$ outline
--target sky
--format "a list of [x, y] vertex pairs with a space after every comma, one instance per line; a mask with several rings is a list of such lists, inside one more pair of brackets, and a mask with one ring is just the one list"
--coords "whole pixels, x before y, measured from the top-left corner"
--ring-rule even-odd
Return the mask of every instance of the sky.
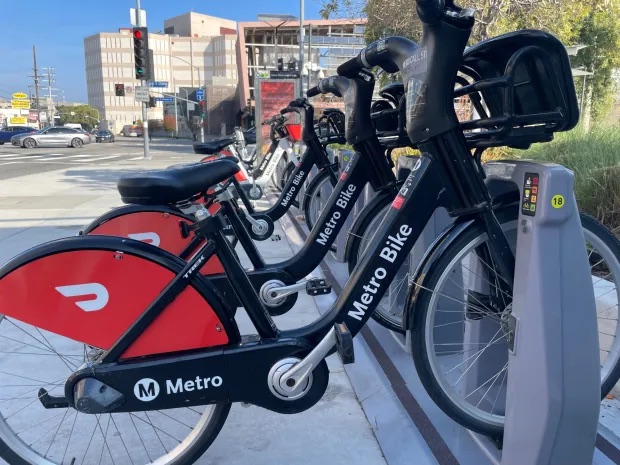
[[[87, 102], [83, 41], [85, 37], [100, 32], [116, 32], [119, 27], [131, 27], [129, 20], [129, 9], [136, 6], [135, 0], [30, 0], [23, 3], [24, 8], [17, 8], [18, 2], [8, 9], [10, 14], [0, 14], [0, 97], [8, 98], [15, 92], [29, 93], [32, 83], [33, 66], [32, 45], [36, 46], [38, 68], [55, 67], [58, 100], [62, 99], [62, 91], [67, 102]], [[163, 20], [191, 11], [238, 21], [253, 21], [259, 13], [275, 13], [299, 16], [300, 1], [292, 0], [141, 0], [141, 8], [146, 9], [148, 30], [163, 31]], [[306, 19], [318, 19], [323, 0], [305, 0], [304, 14]], [[8, 6], [9, 0], [0, 0], [0, 5]]]

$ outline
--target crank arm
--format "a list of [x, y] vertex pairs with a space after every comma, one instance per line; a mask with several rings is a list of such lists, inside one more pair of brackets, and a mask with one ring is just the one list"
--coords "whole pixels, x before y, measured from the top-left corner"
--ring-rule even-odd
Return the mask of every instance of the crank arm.
[[283, 298], [294, 293], [297, 293], [305, 289], [308, 294], [311, 295], [327, 294], [331, 292], [331, 286], [325, 279], [317, 278], [313, 278], [308, 280], [299, 282], [288, 286], [273, 288], [269, 290], [270, 296], [273, 299], [278, 299]]

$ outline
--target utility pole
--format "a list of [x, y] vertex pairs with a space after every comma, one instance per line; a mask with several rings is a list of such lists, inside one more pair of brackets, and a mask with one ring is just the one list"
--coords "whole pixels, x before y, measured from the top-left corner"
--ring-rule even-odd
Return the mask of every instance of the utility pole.
[[300, 96], [304, 98], [303, 83], [303, 77], [302, 75], [304, 59], [304, 0], [300, 0], [300, 25], [299, 54], [300, 92]]
[[307, 85], [307, 89], [311, 89], [311, 83], [312, 65], [313, 61], [312, 54], [312, 26], [310, 23], [309, 28], [309, 32], [308, 36], [309, 40], [308, 51], [308, 62], [309, 64], [308, 68]]
[[47, 80], [47, 111], [49, 119], [48, 122], [51, 126], [55, 126], [54, 115], [54, 110], [53, 97], [55, 97], [51, 91], [58, 89], [52, 87], [52, 83], [55, 82], [55, 72], [53, 67], [45, 67], [41, 69], [45, 70], [40, 74], [37, 73], [37, 81], [42, 74], [42, 79]]
[[[148, 102], [141, 102], [142, 108], [143, 134], [144, 152], [143, 159], [150, 159], [151, 157], [149, 151], [148, 114], [147, 106]], [[136, 0], [136, 23], [137, 27], [142, 27], [141, 23], [140, 0]], [[141, 80], [141, 86], [148, 86], [147, 80]], [[151, 62], [149, 68], [153, 73], [153, 65]]]
[[41, 114], [40, 110], [39, 89], [39, 82], [37, 65], [36, 54], [36, 48], [33, 44], [33, 65], [34, 75], [35, 95], [37, 107], [37, 121], [40, 129], [41, 127], [41, 120], [40, 116]]

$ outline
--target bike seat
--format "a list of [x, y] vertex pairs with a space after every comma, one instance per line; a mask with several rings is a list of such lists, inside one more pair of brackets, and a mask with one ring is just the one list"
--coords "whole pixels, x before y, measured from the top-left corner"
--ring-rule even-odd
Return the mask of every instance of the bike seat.
[[120, 177], [117, 186], [123, 202], [129, 204], [152, 205], [163, 205], [172, 204], [186, 200], [231, 177], [240, 170], [239, 166], [231, 159], [224, 157], [213, 161], [196, 163], [165, 169], [145, 171], [127, 174]]
[[199, 154], [204, 154], [208, 155], [217, 153], [228, 146], [236, 142], [236, 138], [233, 136], [214, 140], [202, 143], [193, 144], [194, 153]]
[[[225, 157], [227, 158], [225, 159], [231, 160], [238, 164], [241, 161], [236, 157], [224, 155], [215, 155], [217, 156], [206, 157], [200, 161], [203, 163], [219, 160]], [[171, 165], [166, 168], [167, 170], [172, 169], [176, 169], [176, 168], [188, 166], [188, 163], [178, 163], [180, 164]]]

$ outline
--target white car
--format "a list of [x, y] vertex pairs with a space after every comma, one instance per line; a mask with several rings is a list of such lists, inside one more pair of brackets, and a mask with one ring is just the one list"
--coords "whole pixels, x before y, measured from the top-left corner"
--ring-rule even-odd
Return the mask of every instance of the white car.
[[69, 146], [75, 148], [81, 147], [85, 144], [91, 143], [91, 136], [75, 129], [64, 127], [49, 127], [32, 133], [27, 133], [14, 136], [10, 139], [12, 145], [27, 148], [55, 146]]

